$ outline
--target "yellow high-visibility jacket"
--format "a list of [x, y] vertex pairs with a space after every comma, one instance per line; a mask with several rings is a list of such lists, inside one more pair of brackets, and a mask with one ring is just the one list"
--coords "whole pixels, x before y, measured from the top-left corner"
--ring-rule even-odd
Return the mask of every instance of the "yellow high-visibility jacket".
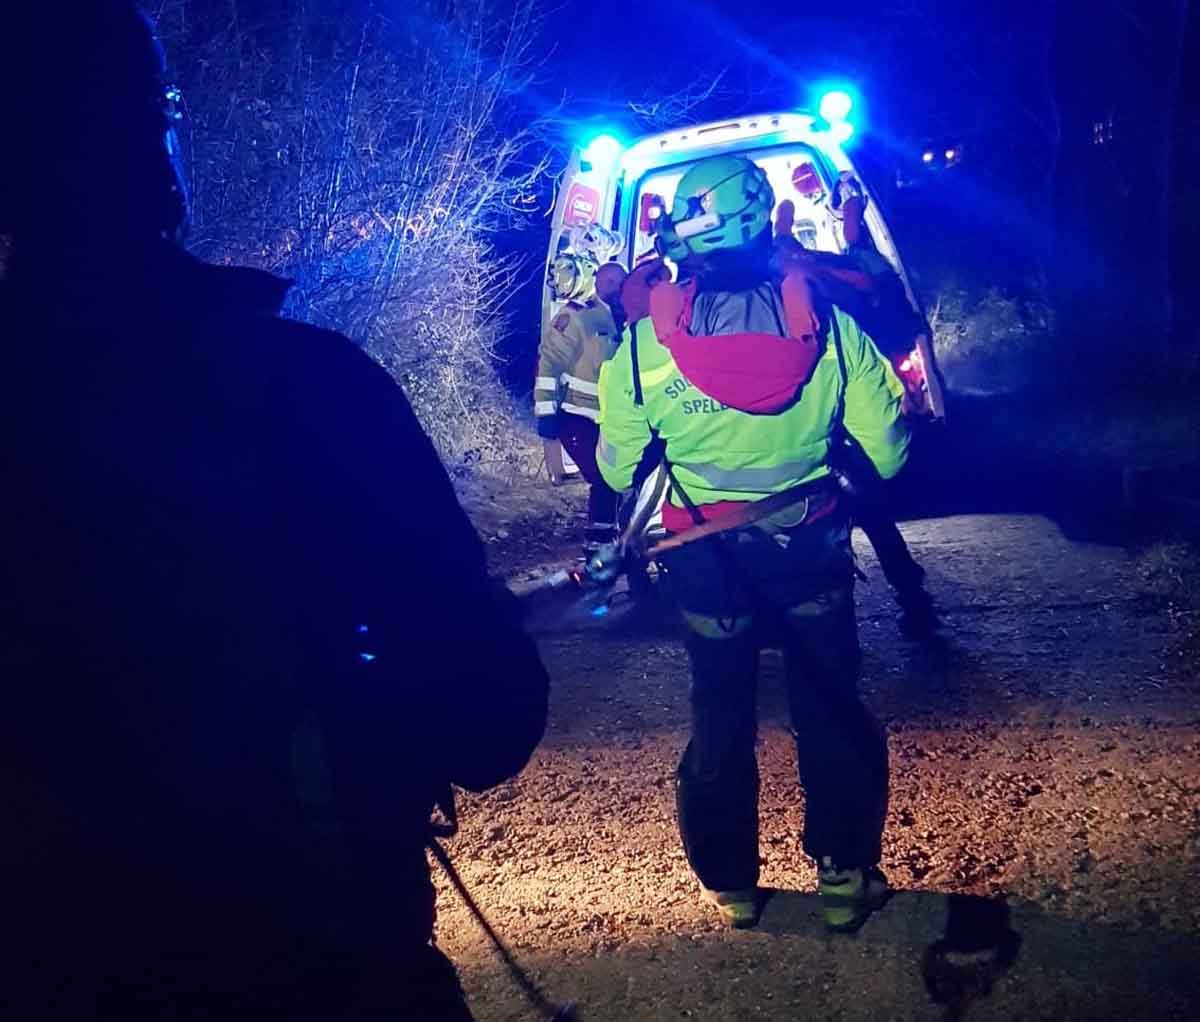
[[[842, 428], [859, 443], [883, 478], [893, 477], [906, 462], [910, 432], [901, 412], [902, 386], [875, 345], [850, 317], [835, 309], [826, 328], [825, 347], [812, 376], [796, 402], [778, 414], [752, 414], [729, 407], [697, 390], [682, 374], [668, 349], [659, 342], [649, 317], [636, 324], [636, 334], [604, 368], [599, 389], [601, 412], [597, 464], [606, 482], [617, 491], [629, 488], [645, 447], [656, 434], [666, 443], [666, 454], [679, 481], [693, 502], [699, 505], [724, 501], [752, 501], [828, 474], [831, 445]], [[718, 312], [728, 312], [735, 330], [745, 328], [741, 321], [747, 302], [742, 295], [713, 295]], [[637, 344], [639, 387], [635, 388], [631, 349]], [[839, 363], [837, 347], [841, 347], [844, 370]]]

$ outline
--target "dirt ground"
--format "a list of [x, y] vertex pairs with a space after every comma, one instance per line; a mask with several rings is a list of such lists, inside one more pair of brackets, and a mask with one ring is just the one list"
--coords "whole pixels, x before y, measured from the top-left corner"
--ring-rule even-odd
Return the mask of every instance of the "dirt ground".
[[[912, 522], [902, 526], [944, 614], [944, 641], [924, 648], [900, 639], [889, 598], [868, 545], [856, 536], [860, 564], [871, 580], [858, 589], [864, 696], [887, 728], [893, 778], [883, 866], [900, 893], [855, 938], [826, 936], [819, 923], [813, 867], [799, 849], [803, 812], [776, 651], [763, 654], [760, 687], [761, 846], [763, 883], [776, 890], [757, 930], [726, 932], [699, 898], [674, 828], [673, 773], [688, 732], [687, 664], [666, 599], [636, 606], [619, 603], [599, 618], [577, 603], [535, 608], [530, 622], [553, 680], [550, 730], [527, 770], [511, 784], [461, 802], [462, 832], [450, 845], [451, 856], [496, 928], [553, 999], [576, 1002], [582, 1020], [901, 1019], [1195, 1019], [1200, 1009], [1200, 680], [1177, 659], [1187, 614], [1147, 588], [1144, 564], [1123, 549], [1070, 540], [1051, 519], [1037, 515], [972, 515]], [[536, 1018], [454, 893], [440, 879], [439, 942], [457, 963], [479, 1022]], [[519, 580], [564, 552], [539, 532], [491, 537], [499, 564]], [[562, 497], [561, 520], [569, 521], [571, 500]]]

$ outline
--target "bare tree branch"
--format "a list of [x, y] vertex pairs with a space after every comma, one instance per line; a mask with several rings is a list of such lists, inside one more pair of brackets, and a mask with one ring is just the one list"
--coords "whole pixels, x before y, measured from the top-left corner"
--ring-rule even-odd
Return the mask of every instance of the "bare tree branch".
[[503, 334], [506, 303], [519, 278], [519, 261], [496, 257], [491, 238], [529, 209], [518, 198], [532, 193], [547, 170], [536, 119], [516, 114], [531, 72], [538, 15], [533, 0], [458, 0], [438, 13], [432, 0], [362, 10], [355, 16], [300, 0], [279, 5], [284, 15], [271, 23], [249, 24], [236, 0], [194, 6], [208, 13], [199, 23], [189, 0], [160, 0], [157, 15], [166, 46], [180, 54], [191, 161], [196, 177], [193, 244], [213, 261], [257, 265], [294, 278], [293, 311], [316, 323], [337, 327], [358, 341], [403, 384], [424, 424], [451, 467], [470, 461], [513, 462], [515, 429], [497, 429], [497, 422], [514, 422], [514, 409], [496, 375], [496, 345]]
[[686, 124], [693, 119], [693, 114], [720, 93], [721, 88], [729, 68], [721, 68], [709, 81], [699, 80], [682, 90], [673, 92], [651, 101], [630, 101], [627, 106], [645, 127], [659, 129]]

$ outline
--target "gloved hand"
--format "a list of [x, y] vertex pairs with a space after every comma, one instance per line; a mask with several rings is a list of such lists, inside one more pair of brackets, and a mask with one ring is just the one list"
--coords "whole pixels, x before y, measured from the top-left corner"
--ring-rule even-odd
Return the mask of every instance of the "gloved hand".
[[587, 562], [586, 571], [589, 581], [599, 585], [606, 585], [615, 581], [620, 571], [624, 552], [620, 543], [616, 541], [601, 545]]

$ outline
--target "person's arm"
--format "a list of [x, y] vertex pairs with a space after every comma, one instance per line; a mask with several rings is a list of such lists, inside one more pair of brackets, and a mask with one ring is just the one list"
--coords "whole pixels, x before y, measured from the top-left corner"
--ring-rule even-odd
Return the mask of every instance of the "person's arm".
[[860, 244], [869, 243], [865, 225], [865, 200], [859, 196], [852, 196], [843, 205], [843, 232], [847, 247], [852, 249]]
[[295, 352], [290, 380], [302, 454], [298, 468], [315, 528], [311, 551], [297, 552], [311, 562], [314, 617], [309, 627], [327, 652], [330, 676], [314, 679], [315, 702], [330, 745], [331, 764], [361, 790], [355, 798], [385, 813], [389, 788], [404, 790], [417, 782], [406, 774], [418, 763], [423, 777], [480, 791], [515, 774], [525, 765], [545, 730], [549, 681], [535, 647], [520, 627], [511, 597], [489, 578], [482, 544], [458, 502], [442, 464], [402, 392], [385, 371], [344, 338], [313, 331], [313, 341]]
[[643, 452], [653, 437], [642, 406], [635, 403], [631, 350], [638, 341], [638, 332], [649, 328], [649, 320], [644, 320], [632, 327], [632, 335], [628, 343], [622, 345], [614, 357], [602, 365], [598, 385], [600, 411], [599, 416], [600, 436], [597, 449], [597, 465], [606, 483], [614, 490], [622, 492], [631, 486]]
[[836, 315], [841, 335], [847, 376], [843, 417], [845, 429], [859, 444], [883, 479], [889, 479], [897, 475], [907, 459], [910, 432], [901, 408], [904, 389], [891, 367], [872, 341], [850, 317], [838, 311]]

